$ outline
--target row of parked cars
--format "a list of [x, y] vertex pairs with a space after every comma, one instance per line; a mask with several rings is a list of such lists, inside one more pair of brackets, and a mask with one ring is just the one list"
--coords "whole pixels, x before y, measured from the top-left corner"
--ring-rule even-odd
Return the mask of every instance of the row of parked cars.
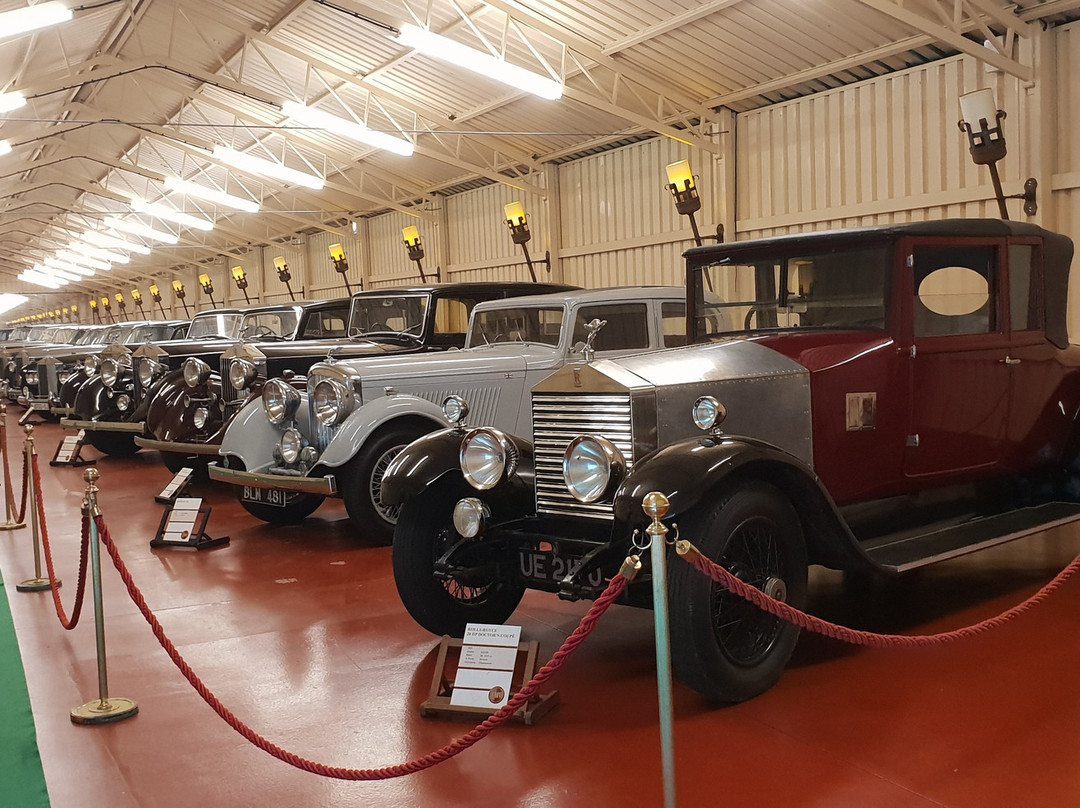
[[[686, 286], [585, 290], [541, 284], [445, 284], [364, 291], [344, 300], [200, 312], [183, 338], [125, 339], [56, 348], [10, 341], [4, 347], [5, 381], [29, 406], [86, 432], [90, 443], [111, 455], [155, 448], [170, 468], [195, 464], [214, 482], [231, 485], [250, 514], [273, 524], [304, 520], [328, 497], [341, 497], [360, 537], [393, 545], [394, 575], [404, 606], [429, 631], [461, 635], [466, 623], [507, 621], [528, 587], [569, 599], [596, 598], [633, 548], [634, 532], [648, 524], [641, 502], [651, 490], [664, 494], [682, 535], [742, 580], [798, 608], [805, 603], [808, 565], [821, 564], [858, 575], [896, 574], [1080, 518], [1080, 350], [1068, 343], [1066, 307], [1071, 241], [1032, 225], [988, 220], [947, 220], [703, 246], [687, 251]], [[674, 561], [669, 577], [673, 661], [679, 678], [713, 700], [739, 701], [757, 695], [776, 682], [797, 640], [797, 630], [735, 597], [687, 565]], [[626, 590], [628, 604], [651, 605], [648, 570]]]

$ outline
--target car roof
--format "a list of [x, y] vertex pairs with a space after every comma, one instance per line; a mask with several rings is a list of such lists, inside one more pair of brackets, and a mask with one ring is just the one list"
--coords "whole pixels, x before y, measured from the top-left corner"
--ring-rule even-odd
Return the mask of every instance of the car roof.
[[547, 286], [553, 289], [566, 290], [576, 288], [568, 285], [551, 282], [541, 282], [537, 284], [530, 282], [477, 282], [452, 282], [394, 286], [378, 288], [355, 293], [353, 297], [358, 297], [382, 295], [396, 295], [412, 293], [451, 292], [457, 294], [464, 294], [470, 292], [499, 293], [509, 290], [524, 290]]
[[502, 308], [509, 306], [539, 306], [557, 304], [572, 301], [581, 304], [612, 302], [632, 302], [644, 299], [685, 300], [685, 289], [681, 286], [643, 286], [614, 287], [582, 290], [573, 290], [488, 301], [477, 304], [474, 311]]

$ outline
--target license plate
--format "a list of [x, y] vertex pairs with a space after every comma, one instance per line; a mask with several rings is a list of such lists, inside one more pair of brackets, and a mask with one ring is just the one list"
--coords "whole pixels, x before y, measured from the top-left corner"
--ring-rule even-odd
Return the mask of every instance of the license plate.
[[284, 507], [288, 504], [290, 492], [280, 489], [272, 489], [244, 486], [241, 499], [245, 502], [267, 505], [278, 507]]
[[37, 411], [46, 411], [50, 409], [49, 401], [30, 401], [30, 409]]
[[[580, 558], [568, 557], [549, 551], [526, 549], [521, 549], [519, 555], [519, 570], [523, 578], [543, 582], [556, 582], [560, 581], [573, 571], [580, 562]], [[596, 567], [590, 571], [583, 582], [597, 588], [603, 584], [604, 578], [602, 569]]]

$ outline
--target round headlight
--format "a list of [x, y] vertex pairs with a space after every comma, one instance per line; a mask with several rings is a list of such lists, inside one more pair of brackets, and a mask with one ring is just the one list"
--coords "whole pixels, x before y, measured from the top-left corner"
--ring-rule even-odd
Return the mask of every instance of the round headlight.
[[475, 488], [482, 490], [491, 489], [512, 472], [516, 463], [516, 453], [505, 434], [498, 430], [490, 428], [475, 429], [464, 437], [460, 451], [459, 462], [465, 479]]
[[257, 371], [255, 365], [246, 360], [237, 358], [230, 363], [229, 372], [229, 380], [235, 390], [245, 390], [255, 379]]
[[138, 373], [140, 384], [145, 388], [151, 385], [164, 367], [161, 363], [147, 357], [139, 358]]
[[694, 423], [701, 429], [707, 431], [720, 424], [727, 418], [726, 408], [715, 398], [711, 396], [704, 396], [697, 399], [693, 406], [692, 415]]
[[300, 403], [300, 394], [290, 385], [279, 378], [268, 381], [263, 390], [262, 397], [268, 420], [272, 423], [279, 424], [292, 419], [295, 415]]
[[84, 360], [84, 369], [89, 376], [96, 372], [100, 364], [99, 356], [94, 355], [88, 355]]
[[605, 438], [593, 436], [579, 436], [570, 443], [564, 453], [563, 466], [563, 478], [568, 489], [577, 500], [584, 503], [596, 502], [610, 492], [613, 486], [621, 480], [625, 472], [625, 460], [617, 448]]
[[345, 386], [335, 380], [325, 379], [317, 384], [312, 393], [313, 408], [317, 420], [323, 427], [332, 427], [342, 422], [347, 416], [351, 410], [351, 397]]
[[450, 396], [443, 401], [442, 406], [443, 413], [449, 422], [456, 425], [460, 424], [469, 413], [469, 407], [467, 402], [463, 398], [456, 396]]
[[116, 383], [119, 377], [120, 371], [119, 365], [117, 361], [111, 358], [104, 360], [101, 365], [101, 375], [102, 381], [106, 387], [112, 388]]
[[280, 452], [282, 460], [288, 464], [293, 464], [297, 462], [303, 447], [303, 439], [301, 433], [297, 430], [293, 428], [288, 428], [283, 434], [280, 441]]
[[211, 374], [211, 368], [207, 363], [195, 357], [190, 357], [183, 363], [183, 375], [185, 383], [190, 387], [195, 387], [206, 382]]
[[38, 372], [35, 370], [31, 370], [26, 372], [26, 381], [28, 385], [37, 385], [38, 381]]
[[125, 413], [130, 407], [131, 403], [131, 398], [126, 394], [121, 394], [117, 396], [115, 403], [118, 410]]
[[485, 507], [479, 499], [473, 498], [466, 498], [459, 501], [455, 506], [453, 513], [453, 524], [458, 534], [465, 538], [473, 538], [479, 535], [482, 531], [485, 514]]
[[17, 367], [16, 362], [14, 361], [8, 361], [6, 367], [8, 372], [15, 372]]
[[64, 384], [69, 379], [71, 375], [71, 371], [65, 370], [60, 370], [57, 374], [57, 379], [60, 384]]
[[208, 417], [208, 409], [204, 407], [197, 407], [193, 414], [193, 423], [196, 428], [200, 430], [204, 428]]

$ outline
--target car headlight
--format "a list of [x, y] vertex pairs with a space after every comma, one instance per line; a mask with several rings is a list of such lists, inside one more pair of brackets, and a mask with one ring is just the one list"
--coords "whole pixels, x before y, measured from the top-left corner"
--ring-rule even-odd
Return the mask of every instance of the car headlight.
[[140, 383], [144, 389], [149, 387], [160, 374], [164, 368], [164, 365], [154, 360], [147, 357], [140, 357], [138, 365], [138, 374]]
[[469, 404], [462, 398], [455, 395], [445, 399], [442, 404], [442, 411], [447, 420], [452, 424], [459, 425], [469, 413]]
[[711, 396], [702, 396], [693, 404], [692, 415], [693, 421], [700, 429], [708, 431], [721, 424], [727, 417], [726, 408], [715, 398]]
[[116, 406], [119, 411], [124, 412], [128, 411], [131, 405], [131, 398], [126, 394], [119, 394], [115, 401]]
[[60, 370], [57, 374], [57, 378], [60, 385], [64, 384], [71, 376], [71, 371], [67, 370]]
[[479, 428], [468, 433], [463, 440], [459, 456], [460, 466], [466, 480], [475, 488], [488, 491], [512, 473], [516, 467], [517, 453], [505, 434], [499, 430], [491, 428]]
[[195, 357], [188, 357], [183, 364], [183, 375], [185, 383], [190, 387], [194, 388], [206, 382], [209, 378], [212, 372], [210, 366], [205, 362]]
[[26, 383], [31, 386], [37, 385], [38, 381], [38, 372], [35, 370], [31, 370], [26, 372]]
[[458, 501], [453, 512], [453, 524], [458, 534], [465, 538], [474, 538], [482, 532], [485, 517], [490, 515], [484, 504], [478, 499], [470, 497]]
[[564, 453], [563, 466], [563, 479], [570, 493], [580, 502], [589, 503], [598, 501], [611, 491], [614, 485], [621, 481], [625, 474], [626, 464], [621, 452], [606, 438], [595, 436], [579, 436], [570, 443]]
[[317, 420], [323, 427], [331, 427], [341, 423], [348, 415], [352, 408], [352, 399], [346, 387], [335, 380], [325, 379], [317, 384], [312, 393], [313, 408]]
[[99, 356], [94, 355], [89, 355], [84, 359], [84, 363], [83, 365], [85, 373], [89, 376], [94, 374], [97, 370], [100, 364]]
[[101, 379], [105, 386], [111, 388], [116, 384], [120, 374], [120, 369], [117, 361], [110, 358], [101, 363]]
[[294, 428], [285, 429], [280, 441], [280, 452], [282, 460], [287, 464], [292, 464], [296, 463], [303, 448], [303, 438], [300, 432]]
[[208, 409], [204, 407], [197, 407], [193, 414], [193, 423], [196, 428], [200, 430], [204, 428], [208, 417]]
[[229, 380], [235, 390], [243, 390], [250, 386], [256, 378], [257, 370], [254, 364], [246, 360], [237, 358], [230, 363], [229, 372]]
[[300, 394], [290, 385], [282, 379], [271, 379], [264, 387], [262, 397], [265, 410], [269, 421], [275, 425], [294, 418], [300, 403]]
[[6, 367], [8, 372], [12, 373], [16, 371], [17, 366], [15, 361], [8, 361]]

